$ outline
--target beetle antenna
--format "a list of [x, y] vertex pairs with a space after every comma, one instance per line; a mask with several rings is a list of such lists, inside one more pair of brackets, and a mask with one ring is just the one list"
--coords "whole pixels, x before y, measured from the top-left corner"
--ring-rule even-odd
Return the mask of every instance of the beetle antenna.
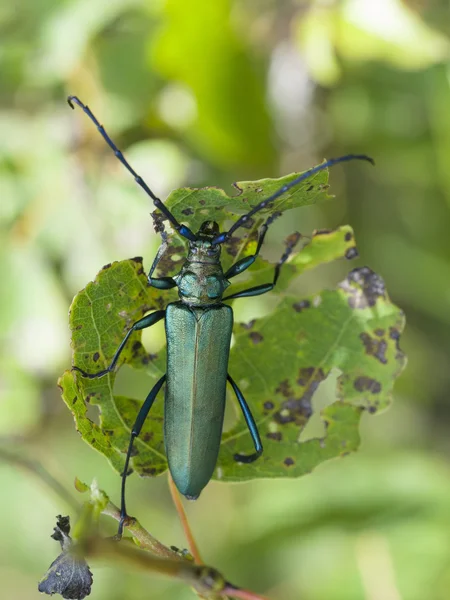
[[247, 213], [240, 217], [232, 226], [229, 230], [218, 235], [211, 241], [213, 245], [221, 244], [228, 240], [236, 230], [245, 224], [254, 214], [267, 207], [279, 197], [289, 190], [314, 174], [338, 163], [353, 160], [364, 160], [369, 162], [374, 165], [374, 160], [370, 157], [366, 155], [355, 155], [351, 154], [335, 158], [330, 159], [320, 165], [314, 167], [303, 173], [282, 187], [273, 194], [255, 206]]
[[136, 181], [152, 199], [155, 207], [161, 211], [170, 222], [176, 231], [183, 237], [191, 241], [196, 241], [197, 237], [187, 226], [180, 224], [170, 211], [166, 208], [162, 201], [155, 195], [145, 182], [140, 175], [137, 174], [127, 161], [122, 153], [117, 147], [106, 132], [104, 128], [99, 122], [87, 105], [84, 105], [77, 96], [69, 96], [67, 99], [69, 106], [73, 109], [75, 108], [74, 104], [81, 108], [93, 122], [104, 139], [113, 151], [115, 155], [125, 167], [129, 171]]

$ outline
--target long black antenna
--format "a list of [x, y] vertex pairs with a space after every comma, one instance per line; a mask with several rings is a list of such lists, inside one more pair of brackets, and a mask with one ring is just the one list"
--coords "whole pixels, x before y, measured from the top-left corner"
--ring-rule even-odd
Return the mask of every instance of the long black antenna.
[[239, 228], [245, 224], [254, 214], [265, 208], [275, 200], [289, 190], [314, 174], [338, 163], [353, 160], [364, 160], [369, 162], [374, 165], [374, 160], [370, 157], [366, 155], [355, 155], [351, 154], [328, 160], [320, 165], [314, 167], [303, 173], [282, 187], [270, 196], [255, 206], [251, 210], [236, 221], [229, 230], [218, 235], [212, 240], [212, 245], [220, 244], [230, 239], [231, 235]]
[[170, 222], [176, 231], [182, 236], [191, 241], [196, 241], [197, 237], [187, 226], [180, 224], [159, 198], [155, 195], [145, 182], [140, 175], [138, 175], [126, 160], [122, 152], [117, 147], [106, 132], [104, 128], [99, 122], [87, 105], [85, 105], [79, 100], [77, 96], [70, 96], [66, 99], [73, 110], [75, 104], [81, 108], [93, 122], [104, 139], [113, 151], [115, 155], [133, 176], [135, 180], [152, 199], [154, 204], [165, 216]]

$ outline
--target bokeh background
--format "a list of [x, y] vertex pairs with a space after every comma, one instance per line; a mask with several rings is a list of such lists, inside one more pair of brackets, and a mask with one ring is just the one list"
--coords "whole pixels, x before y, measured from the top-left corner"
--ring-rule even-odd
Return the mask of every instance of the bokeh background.
[[[265, 256], [279, 255], [283, 237], [295, 228], [308, 235], [313, 229], [350, 223], [355, 229], [361, 258], [352, 265], [342, 262], [316, 271], [300, 283], [302, 292], [334, 285], [350, 267], [367, 264], [384, 277], [392, 299], [406, 311], [408, 325], [402, 343], [410, 364], [396, 385], [395, 404], [382, 415], [363, 418], [361, 450], [356, 454], [324, 465], [303, 479], [262, 481], [236, 485], [210, 483], [199, 501], [186, 507], [205, 560], [224, 572], [231, 581], [282, 600], [444, 600], [450, 598], [450, 421], [448, 397], [450, 382], [450, 9], [448, 1], [418, 0], [285, 0], [151, 0], [20, 0], [0, 6], [0, 447], [38, 461], [71, 491], [75, 475], [88, 482], [95, 478], [117, 503], [120, 481], [104, 459], [81, 441], [56, 386], [57, 376], [71, 364], [67, 313], [72, 298], [105, 263], [142, 254], [148, 267], [159, 242], [153, 232], [150, 200], [134, 183], [81, 111], [72, 112], [64, 99], [74, 93], [92, 108], [136, 168], [163, 199], [175, 187], [217, 185], [230, 191], [232, 181], [280, 175], [304, 169], [330, 156], [362, 151], [376, 158], [376, 169], [360, 162], [335, 167], [330, 177], [335, 200], [286, 215], [270, 231]], [[39, 478], [7, 460], [0, 460], [0, 597], [26, 600], [38, 597], [37, 582], [58, 552], [50, 537], [55, 515], [71, 511]], [[185, 545], [164, 477], [142, 480], [132, 476], [129, 482], [129, 509], [166, 544]], [[192, 591], [170, 581], [95, 563], [93, 599], [193, 599]], [[117, 383], [142, 398], [146, 395], [146, 379], [123, 373]], [[238, 319], [261, 313], [266, 305], [253, 299], [239, 308]], [[334, 385], [326, 383], [316, 406], [331, 399]], [[163, 342], [161, 330], [145, 342], [149, 349]]]

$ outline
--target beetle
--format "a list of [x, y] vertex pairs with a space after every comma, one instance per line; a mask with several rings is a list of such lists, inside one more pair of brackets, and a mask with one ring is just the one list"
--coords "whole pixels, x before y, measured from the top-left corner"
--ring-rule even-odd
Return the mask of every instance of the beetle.
[[89, 373], [74, 365], [73, 370], [88, 378], [102, 377], [114, 370], [120, 355], [132, 333], [147, 328], [164, 319], [167, 344], [167, 370], [150, 391], [139, 412], [132, 430], [122, 475], [120, 520], [118, 534], [120, 538], [127, 516], [125, 498], [125, 486], [134, 441], [139, 434], [160, 389], [165, 385], [164, 428], [164, 443], [170, 473], [177, 488], [187, 499], [196, 499], [211, 478], [217, 462], [223, 426], [227, 382], [232, 386], [253, 441], [255, 452], [249, 455], [235, 453], [234, 460], [243, 463], [252, 463], [262, 454], [263, 448], [257, 426], [243, 394], [228, 372], [228, 362], [233, 324], [233, 310], [224, 302], [228, 300], [261, 295], [275, 288], [281, 270], [299, 239], [301, 234], [290, 236], [286, 249], [275, 266], [273, 280], [224, 297], [224, 293], [230, 284], [229, 280], [247, 270], [255, 261], [259, 254], [269, 227], [281, 213], [276, 211], [268, 217], [261, 227], [255, 253], [240, 259], [224, 273], [220, 260], [221, 246], [229, 240], [234, 232], [249, 222], [250, 218], [261, 210], [271, 206], [275, 199], [314, 174], [335, 164], [356, 159], [374, 162], [369, 156], [352, 154], [329, 160], [303, 173], [252, 208], [232, 225], [228, 231], [220, 232], [218, 224], [212, 221], [204, 221], [197, 233], [180, 223], [129, 164], [89, 108], [75, 96], [68, 96], [68, 102], [71, 107], [79, 106], [93, 122], [111, 149], [179, 235], [188, 240], [190, 249], [180, 272], [174, 277], [152, 277], [167, 244], [164, 228], [162, 232], [163, 242], [154, 260], [148, 276], [148, 285], [163, 290], [178, 287], [179, 300], [168, 304], [165, 310], [157, 310], [134, 323], [117, 349], [108, 367], [96, 373]]

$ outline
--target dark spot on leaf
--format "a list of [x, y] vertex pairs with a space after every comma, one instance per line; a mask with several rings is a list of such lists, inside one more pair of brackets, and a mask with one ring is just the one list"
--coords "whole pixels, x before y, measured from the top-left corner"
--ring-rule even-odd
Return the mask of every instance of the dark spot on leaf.
[[284, 461], [284, 464], [289, 467], [295, 464], [295, 461], [290, 457], [286, 457]]
[[131, 458], [132, 457], [136, 456], [138, 454], [138, 450], [134, 445], [130, 453]]
[[91, 398], [96, 397], [97, 394], [95, 393], [89, 393], [85, 398], [85, 402], [90, 404]]
[[332, 231], [331, 229], [327, 229], [323, 228], [325, 229], [318, 229], [313, 232], [313, 236], [326, 235], [332, 233]]
[[381, 383], [371, 378], [364, 376], [362, 376], [357, 378], [354, 382], [354, 386], [356, 390], [363, 392], [368, 391], [373, 394], [378, 394], [381, 390]]
[[351, 260], [357, 258], [359, 255], [358, 251], [356, 247], [350, 247], [352, 248], [348, 248], [345, 253], [345, 257], [347, 260]]
[[252, 229], [254, 225], [254, 219], [250, 218], [248, 218], [242, 225], [243, 228], [248, 229]]
[[141, 362], [143, 365], [147, 365], [148, 364], [152, 361], [156, 360], [158, 357], [158, 355], [156, 354], [148, 353], [150, 354], [146, 354], [143, 358], [142, 356]]
[[201, 199], [200, 198], [199, 203], [200, 205], [204, 206], [205, 204], [205, 200]]
[[389, 330], [389, 335], [391, 339], [395, 340], [399, 340], [400, 338], [400, 334], [399, 330], [394, 327], [390, 327]]
[[134, 257], [130, 259], [132, 261], [138, 263], [142, 263], [142, 257]]
[[282, 381], [278, 387], [276, 388], [275, 392], [280, 393], [284, 396], [288, 398], [289, 397], [291, 397], [295, 394], [289, 384], [289, 380], [287, 379], [283, 381]]
[[261, 343], [263, 340], [264, 339], [262, 335], [258, 332], [250, 332], [249, 336], [252, 341], [255, 345]]
[[298, 302], [293, 304], [293, 307], [296, 312], [303, 312], [301, 311], [310, 308], [311, 304], [309, 300], [302, 300]]
[[74, 399], [73, 397], [72, 403], [73, 405], [77, 402], [78, 398], [76, 395]]
[[142, 346], [141, 342], [140, 341], [136, 341], [133, 343], [132, 350], [133, 354], [135, 354], [139, 351]]
[[362, 309], [374, 306], [379, 298], [385, 298], [385, 287], [384, 282], [380, 276], [375, 273], [368, 267], [363, 267], [352, 270], [344, 281], [339, 284], [339, 287], [344, 290], [348, 297], [348, 303], [351, 308], [356, 309]]
[[100, 356], [99, 352], [95, 352], [93, 356], [93, 361], [96, 362], [99, 360]]
[[345, 235], [345, 241], [349, 241], [353, 238], [353, 234], [351, 232], [347, 232]]
[[290, 398], [282, 403], [280, 410], [273, 414], [273, 418], [276, 423], [283, 425], [290, 423], [294, 423], [300, 427], [304, 426], [312, 414], [312, 410], [310, 402], [308, 398], [305, 399], [301, 398], [298, 399], [294, 398]]
[[109, 263], [107, 264], [102, 267], [102, 270], [106, 270], [110, 268], [111, 267], [111, 263]]
[[[312, 415], [311, 400], [320, 383], [326, 378], [322, 369], [317, 369], [313, 367], [307, 368], [300, 368], [297, 384], [304, 388], [302, 395], [299, 397], [294, 397], [291, 391], [292, 395], [282, 402], [280, 409], [272, 416], [276, 423], [283, 424], [294, 423], [302, 429]], [[281, 389], [286, 392], [285, 383], [283, 381]]]
[[379, 328], [377, 329], [376, 329], [374, 333], [379, 337], [380, 337], [384, 336], [385, 332], [384, 329]]
[[184, 209], [180, 212], [183, 212], [181, 213], [187, 216], [192, 215], [194, 212], [192, 208], [188, 207], [189, 208]]
[[373, 414], [377, 412], [377, 407], [373, 405], [370, 405], [367, 410], [368, 410], [369, 413]]
[[157, 474], [158, 472], [156, 468], [152, 467], [145, 467], [141, 469], [142, 474], [147, 475], [153, 476]]
[[226, 245], [227, 252], [230, 256], [235, 257], [236, 257], [240, 249], [241, 245], [241, 239], [238, 237], [231, 237], [227, 242], [227, 247]]
[[77, 331], [82, 329], [83, 327], [83, 325], [79, 324], [81, 325], [78, 325], [75, 329], [76, 331], [77, 329]]
[[153, 437], [153, 432], [143, 432], [145, 433], [141, 433], [140, 438], [143, 442], [147, 443], [151, 441]]
[[264, 409], [267, 410], [272, 410], [274, 407], [274, 403], [271, 401], [265, 401], [263, 405]]
[[298, 384], [303, 387], [307, 385], [310, 381], [313, 376], [315, 380], [319, 383], [325, 379], [326, 377], [322, 369], [321, 368], [317, 369], [314, 367], [310, 367], [306, 368], [299, 368], [299, 377], [297, 381]]
[[314, 185], [309, 185], [306, 189], [307, 192], [312, 191], [314, 189]]
[[367, 354], [373, 356], [383, 364], [387, 364], [387, 360], [385, 355], [387, 348], [387, 343], [384, 339], [380, 340], [373, 338], [367, 333], [363, 332], [359, 336], [363, 343], [365, 350]]
[[278, 441], [282, 441], [282, 433], [280, 432], [268, 432], [266, 435], [267, 438], [273, 440]]
[[[132, 468], [129, 468], [126, 474], [126, 477], [130, 476], [134, 471]], [[123, 477], [124, 472], [122, 471], [120, 474], [121, 477]]]
[[92, 438], [90, 443], [93, 444], [95, 444], [96, 441], [95, 438]]
[[142, 266], [138, 269], [137, 274], [139, 276], [140, 276], [144, 274], [144, 270]]
[[256, 321], [255, 318], [247, 323], [243, 323], [241, 324], [244, 329], [249, 330], [253, 327]]

